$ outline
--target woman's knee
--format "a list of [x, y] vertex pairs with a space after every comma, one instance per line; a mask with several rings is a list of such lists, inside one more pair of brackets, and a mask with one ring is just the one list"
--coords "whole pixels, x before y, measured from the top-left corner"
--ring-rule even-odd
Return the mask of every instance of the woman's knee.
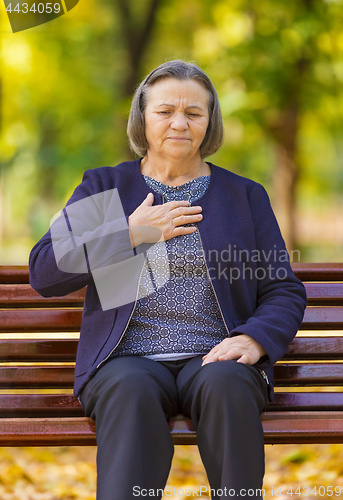
[[260, 413], [266, 404], [267, 390], [263, 378], [255, 367], [241, 363], [239, 363], [235, 360], [227, 360], [214, 362], [203, 366], [199, 373], [198, 390], [201, 395], [202, 399], [212, 405], [217, 403], [221, 405], [225, 403], [238, 408], [257, 406]]
[[174, 409], [173, 404], [176, 405], [176, 388], [174, 380], [170, 372], [164, 373], [165, 368], [150, 360], [134, 357], [126, 357], [124, 358], [115, 358], [102, 367], [85, 387], [85, 395], [81, 394], [81, 401], [87, 400], [89, 402], [88, 407], [97, 406], [97, 412], [111, 411], [124, 405], [132, 411], [141, 411], [145, 408], [153, 407], [161, 403], [166, 412], [173, 413]]

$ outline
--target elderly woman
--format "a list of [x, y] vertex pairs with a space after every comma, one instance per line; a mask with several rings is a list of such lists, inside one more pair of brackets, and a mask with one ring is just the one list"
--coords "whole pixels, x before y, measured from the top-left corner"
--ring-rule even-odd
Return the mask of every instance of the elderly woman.
[[142, 82], [135, 93], [129, 119], [128, 134], [132, 148], [141, 158], [115, 166], [88, 170], [52, 229], [35, 245], [30, 256], [31, 285], [43, 296], [63, 295], [88, 285], [76, 362], [74, 394], [79, 398], [86, 415], [95, 420], [97, 441], [97, 500], [128, 500], [139, 495], [160, 498], [168, 477], [173, 454], [173, 444], [167, 420], [180, 412], [192, 419], [200, 452], [209, 480], [212, 498], [241, 497], [260, 498], [264, 471], [264, 445], [260, 415], [269, 399], [273, 399], [273, 364], [281, 357], [300, 326], [306, 302], [304, 287], [293, 275], [284, 243], [263, 186], [203, 160], [217, 151], [222, 142], [223, 128], [218, 98], [212, 83], [199, 67], [181, 61], [170, 61], [153, 70]]

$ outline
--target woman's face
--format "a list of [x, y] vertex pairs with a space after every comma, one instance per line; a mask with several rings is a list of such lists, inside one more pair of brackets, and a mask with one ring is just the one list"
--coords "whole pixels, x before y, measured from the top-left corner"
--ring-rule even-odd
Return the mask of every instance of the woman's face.
[[148, 91], [145, 115], [145, 133], [148, 144], [148, 152], [164, 159], [190, 159], [195, 156], [200, 156], [199, 148], [204, 139], [209, 121], [208, 103], [209, 97], [208, 92], [200, 83], [193, 79], [180, 81], [172, 78], [166, 78], [155, 83]]

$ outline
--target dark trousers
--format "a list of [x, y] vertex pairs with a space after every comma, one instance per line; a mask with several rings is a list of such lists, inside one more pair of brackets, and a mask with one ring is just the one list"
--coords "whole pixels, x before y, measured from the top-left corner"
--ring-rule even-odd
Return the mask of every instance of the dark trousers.
[[261, 489], [264, 475], [264, 443], [260, 414], [267, 403], [267, 385], [255, 367], [231, 361], [217, 361], [201, 367], [202, 355], [184, 360], [159, 362], [138, 356], [124, 356], [109, 359], [88, 382], [81, 394], [81, 400], [85, 415], [96, 421], [97, 456], [97, 500], [128, 500], [141, 497], [147, 492], [147, 497], [161, 498], [170, 470], [174, 448], [167, 420], [178, 413], [191, 417], [196, 432], [199, 451], [208, 476], [212, 498], [261, 498], [261, 493], [249, 491]]

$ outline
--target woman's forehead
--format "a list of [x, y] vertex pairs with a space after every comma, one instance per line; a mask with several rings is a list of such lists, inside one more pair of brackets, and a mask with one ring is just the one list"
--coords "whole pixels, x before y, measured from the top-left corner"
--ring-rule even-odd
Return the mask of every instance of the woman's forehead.
[[207, 106], [209, 97], [208, 91], [205, 88], [201, 83], [193, 79], [183, 80], [179, 80], [172, 78], [165, 78], [158, 81], [149, 88], [147, 94], [147, 104], [160, 105], [164, 104], [169, 105], [178, 105], [182, 101], [187, 102], [188, 107], [194, 104], [194, 106]]

